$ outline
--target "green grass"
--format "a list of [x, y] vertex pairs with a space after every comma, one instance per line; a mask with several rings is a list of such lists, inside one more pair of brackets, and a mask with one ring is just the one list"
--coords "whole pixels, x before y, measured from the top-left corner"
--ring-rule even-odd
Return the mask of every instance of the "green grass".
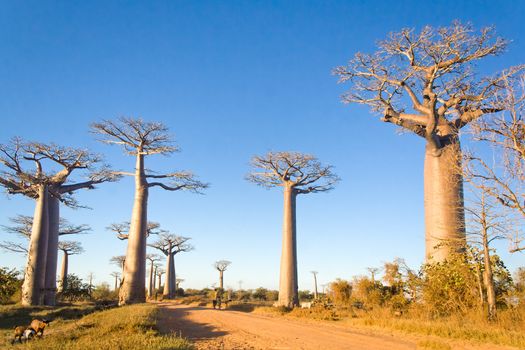
[[[0, 343], [0, 348], [27, 349], [87, 350], [104, 349], [146, 349], [150, 350], [173, 349], [193, 349], [192, 345], [184, 339], [169, 335], [161, 335], [156, 328], [157, 309], [155, 305], [149, 304], [140, 304], [117, 308], [102, 310], [93, 305], [89, 305], [55, 308], [25, 308], [13, 306], [0, 308], [0, 328], [3, 334]], [[16, 325], [26, 325], [34, 316], [50, 318], [53, 320], [42, 339], [36, 339], [24, 344], [9, 345], [13, 335], [12, 328]]]

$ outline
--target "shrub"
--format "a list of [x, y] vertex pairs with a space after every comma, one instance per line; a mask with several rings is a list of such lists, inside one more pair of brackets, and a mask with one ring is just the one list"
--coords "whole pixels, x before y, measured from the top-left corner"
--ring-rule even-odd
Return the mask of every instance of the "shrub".
[[0, 267], [0, 303], [4, 304], [9, 302], [14, 294], [21, 288], [22, 281], [18, 278], [19, 274], [15, 269], [10, 270], [5, 267]]

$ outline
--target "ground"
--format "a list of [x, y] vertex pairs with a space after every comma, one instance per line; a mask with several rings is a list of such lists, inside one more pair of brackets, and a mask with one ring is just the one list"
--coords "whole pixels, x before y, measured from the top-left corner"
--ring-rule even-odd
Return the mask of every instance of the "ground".
[[296, 320], [275, 316], [227, 310], [217, 310], [207, 307], [180, 305], [169, 303], [161, 303], [158, 325], [162, 333], [175, 333], [193, 342], [196, 348], [200, 350], [211, 350], [272, 349], [277, 350], [294, 349], [350, 349], [354, 350], [369, 349], [380, 350], [431, 349], [516, 349], [509, 347], [487, 346], [467, 344], [438, 339], [434, 337], [412, 336], [355, 328], [333, 322], [327, 322], [308, 320]]

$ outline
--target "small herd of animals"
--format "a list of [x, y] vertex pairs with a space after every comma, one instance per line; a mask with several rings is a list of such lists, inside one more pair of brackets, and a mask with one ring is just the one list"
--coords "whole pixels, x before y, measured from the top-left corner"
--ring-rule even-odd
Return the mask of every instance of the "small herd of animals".
[[43, 337], [44, 329], [48, 326], [51, 321], [46, 319], [33, 319], [29, 326], [18, 326], [14, 328], [14, 338], [10, 344], [14, 344], [17, 340], [20, 343], [29, 341], [30, 340], [37, 336]]

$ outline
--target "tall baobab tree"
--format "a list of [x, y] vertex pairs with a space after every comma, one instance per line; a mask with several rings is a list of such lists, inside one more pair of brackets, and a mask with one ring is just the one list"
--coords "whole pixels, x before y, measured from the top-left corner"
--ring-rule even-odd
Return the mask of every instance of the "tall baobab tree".
[[247, 176], [248, 180], [266, 188], [282, 187], [284, 194], [284, 208], [282, 248], [278, 305], [292, 307], [299, 305], [298, 292], [296, 234], [296, 198], [298, 194], [305, 194], [321, 192], [326, 192], [332, 189], [339, 179], [332, 171], [332, 166], [322, 165], [314, 156], [295, 152], [270, 152], [263, 156], [254, 156], [251, 163], [253, 171]]
[[160, 290], [162, 286], [162, 275], [166, 273], [165, 272], [160, 266], [157, 266], [156, 273], [157, 278], [158, 276], [158, 289]]
[[[57, 145], [23, 141], [19, 138], [13, 138], [9, 144], [0, 145], [0, 176], [0, 185], [4, 187], [9, 194], [22, 194], [36, 200], [35, 211], [22, 292], [22, 305], [37, 305], [43, 303], [50, 305], [55, 305], [59, 223], [59, 203], [62, 202], [69, 206], [80, 207], [72, 195], [76, 191], [82, 189], [93, 189], [95, 185], [103, 182], [115, 180], [119, 178], [105, 166], [95, 169], [101, 162], [101, 158], [84, 149], [62, 147]], [[84, 171], [85, 180], [73, 182], [70, 175], [75, 171]], [[33, 164], [35, 170], [28, 170], [27, 163]]]
[[119, 287], [119, 279], [121, 275], [121, 273], [119, 272], [112, 272], [110, 275], [115, 278], [114, 285], [114, 290], [117, 291]]
[[[147, 206], [149, 189], [153, 187], [159, 187], [165, 190], [172, 191], [187, 190], [195, 192], [207, 187], [207, 184], [197, 181], [192, 173], [183, 171], [163, 174], [151, 173], [145, 169], [145, 157], [158, 154], [167, 156], [179, 150], [174, 144], [166, 126], [161, 123], [147, 122], [141, 119], [121, 118], [116, 121], [105, 120], [101, 122], [92, 124], [92, 130], [96, 133], [102, 135], [102, 142], [123, 147], [126, 153], [136, 157], [136, 165], [134, 173], [121, 173], [125, 175], [135, 176], [135, 195], [130, 225], [123, 286], [120, 290], [119, 305], [141, 302], [145, 302], [144, 282], [145, 278], [145, 270], [147, 223]], [[168, 179], [169, 183], [161, 182]], [[149, 178], [154, 180], [149, 182]]]
[[171, 299], [175, 298], [176, 286], [176, 276], [174, 258], [175, 255], [182, 252], [187, 252], [195, 249], [188, 242], [191, 238], [171, 234], [165, 231], [159, 235], [158, 241], [147, 245], [162, 252], [167, 257], [166, 266], [166, 279], [163, 294], [164, 298]]
[[219, 286], [221, 290], [224, 290], [223, 280], [224, 274], [224, 270], [225, 272], [231, 263], [230, 261], [224, 260], [219, 260], [214, 263], [214, 265], [213, 265], [216, 270], [219, 271]]
[[318, 299], [318, 294], [317, 281], [317, 277], [318, 271], [310, 271], [312, 274], [314, 278], [314, 299]]
[[150, 263], [150, 272], [148, 284], [148, 295], [150, 299], [153, 297], [154, 293], [155, 286], [154, 285], [154, 275], [155, 263], [159, 261], [161, 259], [159, 255], [155, 254], [148, 254], [147, 253], [146, 258]]
[[68, 272], [69, 256], [74, 255], [80, 254], [84, 252], [84, 250], [79, 242], [73, 241], [60, 241], [57, 248], [63, 252], [63, 257], [60, 276], [60, 281], [58, 287], [58, 291], [62, 292], [67, 289], [67, 280]]
[[436, 29], [426, 25], [418, 34], [411, 29], [404, 29], [399, 32], [390, 34], [387, 39], [379, 43], [379, 50], [372, 54], [357, 53], [347, 66], [337, 67], [334, 71], [340, 82], [349, 82], [353, 88], [342, 97], [343, 102], [369, 105], [374, 112], [382, 114], [382, 121], [400, 126], [404, 130], [419, 136], [425, 140], [424, 183], [426, 255], [427, 261], [443, 261], [451, 251], [463, 246], [465, 242], [465, 230], [463, 186], [459, 132], [468, 124], [484, 115], [500, 111], [495, 97], [507, 76], [514, 74], [520, 68], [514, 68], [495, 77], [480, 77], [474, 73], [475, 63], [484, 58], [501, 54], [507, 46], [507, 41], [494, 36], [494, 28], [484, 28], [477, 34], [471, 26], [455, 22], [451, 26]]
[[366, 269], [370, 272], [371, 276], [371, 280], [372, 284], [375, 284], [375, 278], [376, 274], [381, 270], [378, 268], [373, 267], [369, 267]]

